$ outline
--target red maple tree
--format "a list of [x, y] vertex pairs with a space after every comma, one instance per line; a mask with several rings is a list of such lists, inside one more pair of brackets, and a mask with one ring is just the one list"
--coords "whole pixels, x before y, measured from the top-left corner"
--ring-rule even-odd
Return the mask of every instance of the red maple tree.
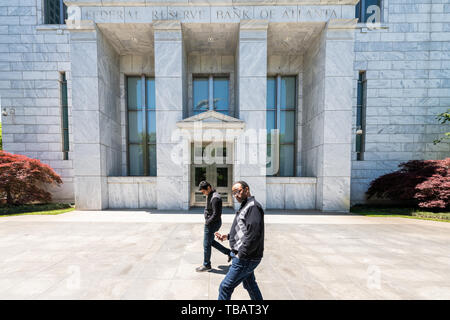
[[44, 184], [54, 184], [59, 185], [63, 183], [59, 175], [49, 166], [40, 162], [38, 159], [29, 158], [23, 155], [13, 154], [0, 150], [0, 200], [6, 200], [7, 205], [16, 205], [32, 203], [47, 203], [51, 201], [51, 194], [43, 189]]
[[392, 200], [414, 200], [420, 208], [441, 209], [450, 209], [450, 157], [443, 160], [413, 160], [399, 164], [400, 170], [387, 174], [383, 175], [372, 181], [368, 190], [366, 193], [369, 199], [374, 196], [381, 198], [386, 198]]

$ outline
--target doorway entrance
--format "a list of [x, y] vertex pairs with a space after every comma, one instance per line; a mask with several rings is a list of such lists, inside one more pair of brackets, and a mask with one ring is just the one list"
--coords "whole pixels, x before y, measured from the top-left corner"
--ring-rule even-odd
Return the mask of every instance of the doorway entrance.
[[213, 146], [210, 144], [204, 144], [200, 146], [195, 146], [192, 143], [191, 156], [192, 154], [191, 175], [191, 189], [190, 206], [197, 207], [199, 206], [204, 207], [206, 203], [206, 198], [198, 189], [199, 183], [204, 180], [208, 181], [216, 190], [221, 195], [223, 207], [232, 207], [231, 187], [233, 174], [232, 176], [231, 148], [228, 148], [226, 144], [222, 144]]

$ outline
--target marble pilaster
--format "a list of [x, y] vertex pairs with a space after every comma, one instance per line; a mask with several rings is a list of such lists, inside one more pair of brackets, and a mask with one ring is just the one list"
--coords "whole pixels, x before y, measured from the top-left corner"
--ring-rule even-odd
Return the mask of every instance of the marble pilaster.
[[337, 211], [348, 212], [350, 207], [351, 148], [352, 112], [352, 86], [354, 53], [354, 20], [330, 20], [322, 34], [325, 55], [324, 60], [323, 105], [323, 137], [319, 162], [317, 189], [317, 201], [318, 209], [325, 211]]
[[98, 57], [98, 43], [99, 31], [93, 23], [85, 23], [80, 26], [70, 30], [70, 44], [72, 55], [71, 63], [73, 92], [72, 111], [74, 134], [74, 157], [75, 199], [77, 209], [100, 210], [108, 207], [107, 186], [105, 175], [105, 162], [102, 158], [102, 153], [100, 141], [101, 137], [100, 114], [99, 72]]
[[240, 22], [237, 58], [237, 66], [238, 74], [237, 78], [239, 109], [239, 118], [246, 122], [246, 130], [244, 135], [240, 136], [237, 140], [237, 164], [240, 173], [239, 177], [235, 177], [248, 183], [252, 193], [262, 206], [266, 207], [266, 136], [261, 134], [261, 129], [266, 129], [266, 109], [267, 73], [267, 34], [268, 22], [259, 20], [250, 20]]
[[157, 150], [157, 208], [161, 210], [178, 209], [188, 209], [189, 203], [188, 181], [183, 180], [184, 172], [183, 164], [172, 159], [172, 152], [177, 145], [171, 139], [172, 132], [177, 129], [176, 122], [182, 120], [185, 91], [185, 52], [183, 44], [181, 25], [180, 21], [156, 21], [153, 26], [154, 30], [155, 85], [156, 95], [156, 128]]

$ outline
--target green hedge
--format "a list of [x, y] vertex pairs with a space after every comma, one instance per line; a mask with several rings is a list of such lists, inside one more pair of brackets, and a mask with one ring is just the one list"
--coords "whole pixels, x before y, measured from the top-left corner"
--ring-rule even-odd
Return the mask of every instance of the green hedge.
[[72, 208], [71, 204], [67, 203], [51, 203], [49, 204], [40, 204], [32, 205], [10, 206], [0, 206], [0, 215], [5, 215], [19, 213], [33, 212], [46, 211], [56, 210], [63, 209]]
[[450, 212], [446, 211], [428, 210], [424, 210], [423, 208], [411, 207], [397, 206], [375, 205], [355, 205], [351, 207], [350, 212], [353, 213], [372, 216], [374, 215], [379, 216], [402, 216], [400, 215], [414, 217], [430, 219], [443, 220], [450, 221]]

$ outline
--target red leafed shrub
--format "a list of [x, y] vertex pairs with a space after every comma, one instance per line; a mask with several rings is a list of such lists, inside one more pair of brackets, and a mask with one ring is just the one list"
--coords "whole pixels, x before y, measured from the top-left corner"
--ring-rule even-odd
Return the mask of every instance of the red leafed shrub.
[[22, 155], [16, 155], [0, 150], [0, 200], [6, 200], [7, 205], [16, 205], [40, 202], [46, 203], [51, 201], [51, 194], [42, 188], [44, 184], [52, 184], [61, 185], [62, 181], [59, 175], [55, 173], [52, 168], [36, 159], [32, 159]]
[[369, 189], [366, 193], [369, 199], [374, 196], [381, 198], [386, 198], [392, 200], [414, 200], [420, 208], [441, 209], [450, 209], [450, 157], [443, 160], [413, 160], [399, 164], [400, 170], [381, 176], [371, 182]]

